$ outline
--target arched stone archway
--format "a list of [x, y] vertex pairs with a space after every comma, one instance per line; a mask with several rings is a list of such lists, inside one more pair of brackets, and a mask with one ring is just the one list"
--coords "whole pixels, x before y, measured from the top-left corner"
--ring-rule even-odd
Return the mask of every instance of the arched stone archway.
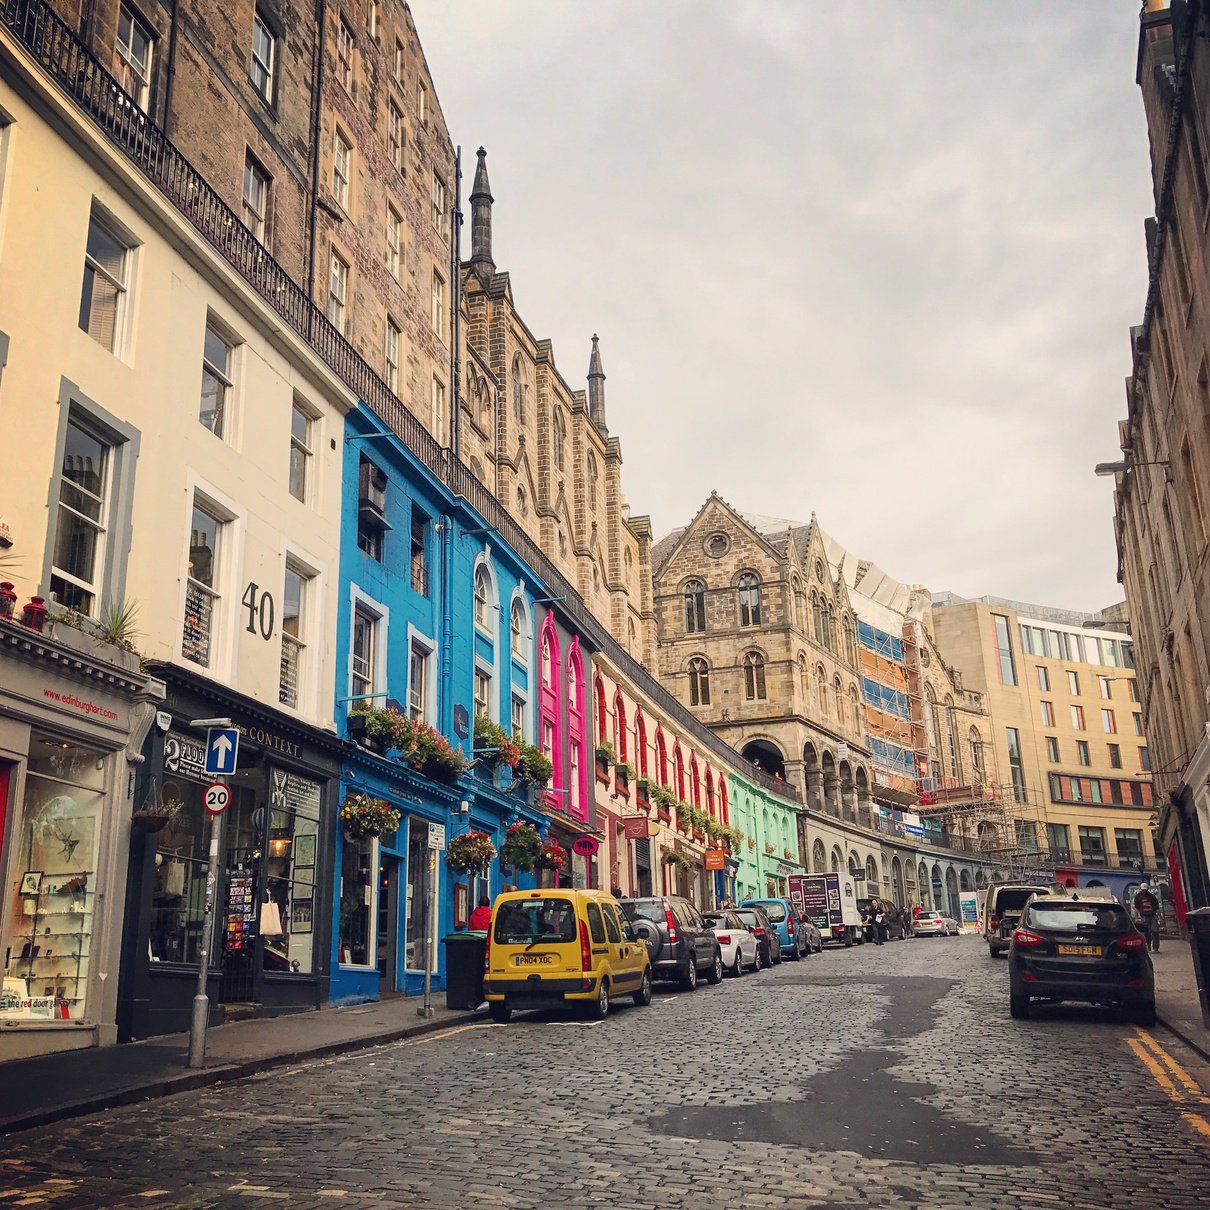
[[976, 872], [975, 885], [977, 889], [981, 889], [987, 885], [987, 877], [984, 870], [981, 869]]
[[825, 750], [821, 759], [822, 781], [825, 809], [832, 816], [839, 818], [841, 814], [839, 782], [835, 759], [830, 751]]
[[901, 907], [907, 904], [906, 890], [904, 885], [902, 864], [899, 857], [895, 856], [892, 860], [891, 867], [892, 896]]
[[831, 853], [829, 870], [837, 872], [841, 872], [845, 869], [845, 865], [842, 852], [839, 846], [833, 846]]
[[876, 896], [882, 894], [882, 888], [877, 864], [873, 856], [867, 858], [865, 868], [866, 872], [867, 894]]
[[970, 871], [964, 868], [959, 872], [959, 891], [970, 891], [972, 887]]
[[759, 739], [748, 742], [742, 750], [743, 757], [771, 776], [785, 778], [785, 762], [783, 753], [771, 740]]
[[847, 760], [840, 760], [838, 770], [842, 816], [848, 822], [857, 822], [857, 800], [852, 768]]
[[933, 903], [930, 876], [926, 865], [923, 861], [919, 863], [917, 872], [918, 876], [917, 883], [921, 906], [929, 909]]
[[815, 810], [822, 811], [827, 810], [823, 774], [819, 754], [814, 744], [807, 742], [803, 749], [803, 771], [807, 806]]
[[947, 868], [945, 877], [946, 899], [949, 914], [956, 920], [961, 919], [960, 902], [958, 896], [958, 879], [952, 866]]
[[828, 870], [826, 849], [821, 839], [816, 839], [813, 846], [812, 853], [812, 871], [819, 874]]
[[869, 787], [869, 777], [864, 767], [858, 766], [855, 771], [855, 779], [858, 821], [863, 827], [873, 828], [873, 817]]
[[946, 907], [945, 892], [943, 873], [939, 863], [934, 863], [931, 873], [930, 887], [933, 909], [939, 911], [944, 911]]
[[847, 859], [847, 867], [851, 874], [860, 871], [864, 871], [864, 866], [855, 850], [851, 850]]

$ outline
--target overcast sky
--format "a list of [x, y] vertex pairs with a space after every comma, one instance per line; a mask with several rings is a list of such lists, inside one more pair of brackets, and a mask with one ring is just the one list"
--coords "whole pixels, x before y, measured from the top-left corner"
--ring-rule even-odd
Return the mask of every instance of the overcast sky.
[[1128, 328], [1141, 319], [1146, 283], [1143, 219], [1153, 212], [1142, 104], [1134, 80], [1139, 0], [1088, 2], [929, 0], [835, 4], [794, 0], [411, 0], [416, 24], [470, 189], [477, 145], [485, 145], [494, 197], [494, 256], [531, 331], [553, 341], [556, 364], [573, 386], [583, 386], [593, 331], [601, 335], [610, 430], [622, 440], [625, 489], [635, 514], [650, 513], [656, 536], [689, 521], [712, 489], [745, 511], [819, 522], [843, 544], [906, 582], [1087, 610], [1118, 601], [1110, 481], [1093, 477], [1093, 463], [1114, 457], [1129, 362]]

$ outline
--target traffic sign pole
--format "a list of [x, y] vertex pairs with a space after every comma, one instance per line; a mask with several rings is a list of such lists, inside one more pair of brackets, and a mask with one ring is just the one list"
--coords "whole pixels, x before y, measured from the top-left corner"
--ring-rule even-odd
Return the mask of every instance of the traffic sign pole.
[[[220, 844], [220, 830], [222, 826], [222, 811], [230, 800], [230, 789], [221, 783], [215, 783], [207, 788], [205, 797], [210, 818], [210, 842], [205, 894], [204, 916], [199, 945], [197, 986], [192, 1005], [188, 1067], [199, 1068], [204, 1067], [209, 1010], [207, 987], [210, 948], [214, 934], [214, 910], [217, 886]], [[227, 791], [226, 798], [218, 812], [213, 812], [209, 805], [211, 791], [220, 787]]]

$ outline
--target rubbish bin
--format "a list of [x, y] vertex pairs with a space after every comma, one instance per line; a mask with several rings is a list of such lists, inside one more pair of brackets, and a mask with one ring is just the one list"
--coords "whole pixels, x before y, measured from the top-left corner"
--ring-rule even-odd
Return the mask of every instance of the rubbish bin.
[[1204, 1024], [1210, 1030], [1210, 906], [1187, 911], [1185, 921], [1188, 931], [1201, 1010]]
[[448, 934], [442, 939], [446, 947], [446, 1006], [451, 1009], [474, 1010], [484, 1001], [483, 988], [487, 932], [470, 930]]

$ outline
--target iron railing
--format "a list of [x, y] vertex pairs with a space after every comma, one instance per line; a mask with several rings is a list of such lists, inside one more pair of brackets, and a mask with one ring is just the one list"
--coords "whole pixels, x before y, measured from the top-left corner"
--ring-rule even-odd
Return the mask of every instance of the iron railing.
[[9, 30], [54, 81], [78, 105], [285, 322], [311, 345], [314, 351], [449, 489], [466, 500], [543, 580], [547, 596], [560, 597], [561, 609], [596, 649], [687, 734], [722, 763], [765, 790], [800, 804], [801, 790], [753, 766], [689, 713], [593, 616], [573, 586], [483, 484], [450, 450], [443, 448], [249, 230], [234, 211], [43, 0], [0, 0], [0, 25]]

